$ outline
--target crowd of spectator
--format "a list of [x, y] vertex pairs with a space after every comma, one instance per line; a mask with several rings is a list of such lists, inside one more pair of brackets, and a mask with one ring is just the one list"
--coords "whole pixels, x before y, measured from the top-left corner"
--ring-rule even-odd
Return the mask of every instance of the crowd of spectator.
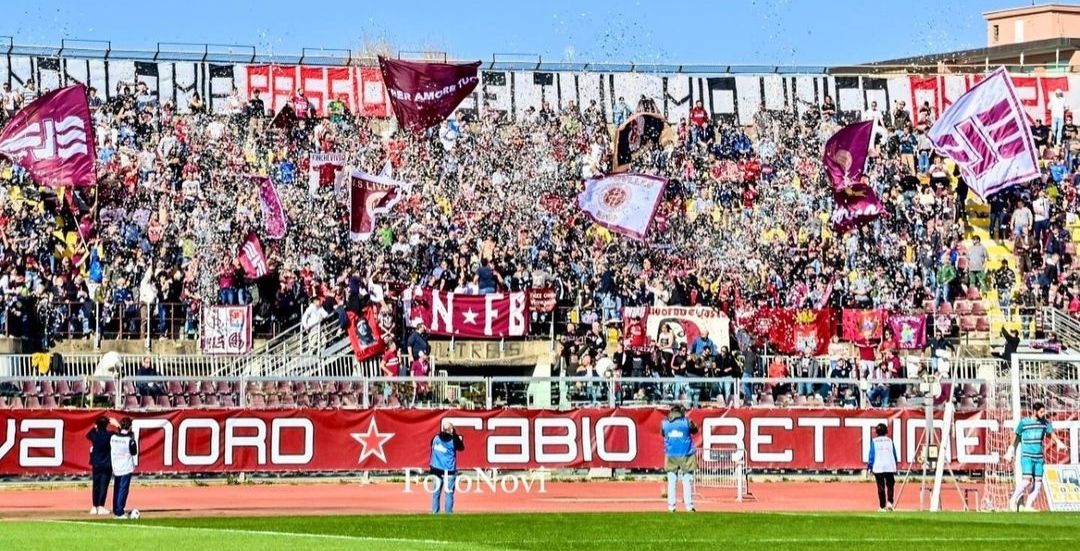
[[[474, 294], [495, 289], [555, 288], [559, 314], [555, 325], [571, 370], [607, 355], [607, 350], [584, 353], [585, 337], [566, 322], [615, 324], [623, 307], [654, 305], [706, 305], [732, 312], [737, 306], [848, 307], [914, 312], [958, 299], [995, 295], [1001, 306], [1031, 311], [1046, 304], [1080, 313], [1080, 295], [1069, 226], [1075, 216], [1080, 137], [1070, 115], [1052, 110], [1054, 129], [1039, 121], [1031, 128], [1042, 155], [1043, 177], [990, 197], [989, 236], [1013, 247], [1017, 262], [996, 264], [979, 238], [971, 238], [968, 188], [952, 164], [933, 155], [925, 130], [937, 113], [923, 105], [917, 126], [903, 101], [883, 110], [872, 102], [861, 118], [877, 122], [868, 174], [887, 214], [847, 235], [834, 235], [828, 223], [832, 197], [819, 160], [823, 142], [843, 124], [832, 98], [768, 111], [761, 104], [747, 127], [710, 117], [698, 101], [686, 118], [672, 121], [660, 144], [634, 160], [633, 170], [671, 179], [648, 241], [627, 240], [589, 221], [574, 205], [584, 179], [610, 170], [613, 125], [656, 104], [643, 96], [634, 109], [622, 97], [609, 106], [541, 103], [515, 121], [494, 110], [459, 111], [435, 128], [415, 136], [395, 129], [394, 122], [354, 116], [336, 99], [319, 118], [301, 89], [291, 100], [297, 121], [275, 120], [255, 91], [247, 100], [234, 91], [223, 112], [212, 112], [198, 95], [182, 107], [159, 99], [142, 81], [121, 84], [108, 97], [89, 89], [97, 142], [99, 182], [95, 188], [61, 191], [37, 187], [20, 167], [0, 160], [0, 285], [3, 331], [47, 348], [56, 338], [122, 335], [187, 338], [196, 336], [200, 308], [213, 304], [253, 304], [257, 333], [296, 324], [314, 298], [331, 310], [357, 304], [350, 294], [397, 309], [413, 285]], [[347, 200], [332, 187], [308, 188], [308, 155], [314, 152], [345, 152], [348, 166], [376, 173], [388, 161], [397, 179], [415, 183], [412, 194], [381, 218], [371, 241], [349, 241]], [[265, 238], [258, 196], [248, 174], [271, 176], [285, 208], [290, 228], [283, 240]], [[235, 257], [247, 233], [259, 234], [269, 260], [269, 274], [250, 280]], [[3, 122], [40, 94], [29, 80], [21, 90], [5, 89], [0, 98]], [[728, 370], [730, 349], [741, 352], [738, 368], [766, 374], [767, 365], [742, 365], [750, 343], [717, 343], [715, 369]], [[660, 374], [674, 374], [681, 350], [647, 363]], [[936, 327], [945, 336], [956, 328]]]

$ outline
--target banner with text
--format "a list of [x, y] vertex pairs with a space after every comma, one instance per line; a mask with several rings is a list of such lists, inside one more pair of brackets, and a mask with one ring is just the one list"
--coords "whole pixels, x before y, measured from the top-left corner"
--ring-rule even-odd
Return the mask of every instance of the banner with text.
[[482, 339], [524, 336], [528, 334], [530, 321], [527, 293], [523, 292], [476, 295], [449, 293], [425, 289], [413, 301], [412, 316], [421, 320], [432, 334], [437, 335]]
[[[439, 432], [442, 421], [451, 420], [465, 441], [465, 450], [459, 455], [458, 468], [661, 468], [664, 457], [660, 426], [667, 410], [634, 408], [630, 409], [585, 409], [566, 412], [509, 409], [492, 411], [460, 410], [190, 410], [122, 413], [134, 417], [133, 429], [140, 446], [136, 473], [319, 471], [391, 470], [428, 467], [430, 436]], [[874, 425], [886, 422], [899, 450], [901, 468], [913, 463], [927, 424], [921, 410], [871, 410], [699, 409], [689, 413], [702, 430], [695, 437], [697, 447], [738, 446], [746, 450], [750, 469], [864, 470]], [[86, 434], [102, 410], [0, 410], [0, 476], [89, 474]], [[989, 432], [1011, 431], [1012, 423], [1003, 426], [975, 411], [957, 413], [955, 429], [951, 431], [954, 469], [977, 470], [1001, 460], [1000, 450], [986, 450]], [[1053, 420], [1072, 452], [1052, 454], [1047, 463], [1077, 463], [1075, 431], [1063, 430], [1075, 423], [1075, 416]], [[943, 423], [937, 418], [935, 428], [939, 435]]]
[[203, 309], [202, 332], [202, 345], [201, 349], [204, 354], [225, 355], [240, 355], [249, 353], [252, 348], [252, 310], [250, 305], [244, 306], [223, 306], [207, 307]]

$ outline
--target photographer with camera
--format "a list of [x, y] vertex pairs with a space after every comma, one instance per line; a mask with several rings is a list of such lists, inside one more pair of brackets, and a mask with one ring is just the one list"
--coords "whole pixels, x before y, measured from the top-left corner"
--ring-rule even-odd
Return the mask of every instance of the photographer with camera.
[[697, 465], [696, 450], [693, 441], [693, 435], [698, 432], [698, 427], [687, 417], [685, 408], [680, 405], [674, 405], [671, 410], [667, 419], [662, 422], [662, 432], [664, 439], [665, 465], [668, 481], [667, 495], [668, 505], [668, 510], [673, 513], [676, 509], [676, 485], [677, 479], [681, 478], [683, 489], [683, 499], [687, 512], [695, 511], [693, 500], [693, 489], [694, 475]]
[[442, 424], [442, 430], [431, 440], [430, 473], [436, 477], [435, 485], [432, 495], [432, 514], [440, 513], [441, 494], [445, 491], [446, 495], [444, 513], [449, 514], [453, 513], [454, 498], [457, 476], [457, 453], [464, 450], [463, 438], [457, 433], [453, 424], [445, 420]]

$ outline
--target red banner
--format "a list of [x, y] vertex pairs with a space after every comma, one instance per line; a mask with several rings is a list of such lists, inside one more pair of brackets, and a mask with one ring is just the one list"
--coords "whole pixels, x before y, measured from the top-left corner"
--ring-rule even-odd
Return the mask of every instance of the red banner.
[[437, 335], [482, 339], [524, 336], [528, 334], [530, 320], [527, 296], [525, 292], [469, 295], [436, 291], [424, 289], [420, 295], [414, 298], [412, 314], [422, 320], [431, 333]]
[[872, 310], [844, 309], [842, 315], [842, 339], [862, 344], [882, 339], [884, 326], [887, 314], [886, 310]]
[[377, 215], [389, 212], [404, 196], [408, 188], [406, 184], [384, 175], [373, 175], [358, 171], [352, 171], [351, 178], [349, 202], [350, 208], [350, 239], [357, 241], [370, 239], [375, 229]]
[[[428, 467], [430, 436], [438, 432], [442, 420], [451, 420], [463, 436], [466, 448], [459, 458], [460, 468], [660, 468], [663, 464], [663, 444], [659, 429], [666, 410], [633, 408], [629, 409], [589, 409], [566, 412], [509, 409], [493, 411], [457, 410], [185, 410], [165, 412], [130, 413], [140, 446], [138, 472], [232, 472], [393, 470]], [[695, 437], [698, 447], [743, 446], [751, 468], [825, 470], [864, 469], [873, 426], [886, 422], [899, 449], [902, 468], [914, 461], [927, 425], [921, 410], [861, 410], [709, 409], [690, 412], [702, 431]], [[80, 474], [89, 473], [86, 435], [101, 410], [0, 410], [0, 476]], [[999, 450], [986, 454], [987, 430], [1009, 430], [975, 412], [957, 413], [952, 437], [954, 468], [976, 469], [988, 463], [997, 463]], [[1071, 433], [1061, 430], [1062, 438], [1074, 449]]]
[[479, 82], [478, 71], [481, 62], [459, 63], [433, 63], [386, 59], [380, 56], [379, 61], [390, 102], [403, 128], [416, 131], [438, 125], [452, 113], [462, 101], [475, 89]]
[[378, 322], [376, 308], [375, 306], [366, 306], [360, 316], [353, 312], [347, 312], [346, 316], [348, 321], [347, 332], [351, 347], [357, 360], [362, 361], [375, 357], [383, 353], [386, 346], [381, 327]]
[[554, 289], [550, 288], [542, 288], [538, 289], [528, 289], [528, 301], [530, 311], [543, 313], [555, 311], [556, 306], [556, 293]]
[[808, 349], [816, 356], [826, 355], [829, 342], [833, 335], [836, 322], [836, 311], [831, 309], [815, 310], [803, 310], [784, 308], [764, 308], [756, 311], [748, 322], [749, 329], [760, 336], [767, 337], [771, 348], [784, 354], [799, 354]]
[[888, 323], [898, 344], [898, 348], [902, 350], [921, 350], [925, 348], [927, 339], [926, 331], [927, 319], [926, 315], [897, 315], [889, 318]]
[[268, 273], [268, 267], [266, 258], [260, 242], [254, 233], [249, 233], [244, 242], [238, 255], [238, 259], [245, 272], [248, 277], [253, 279], [261, 277]]
[[25, 168], [37, 183], [47, 186], [91, 186], [96, 184], [94, 128], [90, 116], [86, 88], [82, 84], [56, 90], [43, 95], [22, 108], [8, 122], [0, 135], [0, 154]]

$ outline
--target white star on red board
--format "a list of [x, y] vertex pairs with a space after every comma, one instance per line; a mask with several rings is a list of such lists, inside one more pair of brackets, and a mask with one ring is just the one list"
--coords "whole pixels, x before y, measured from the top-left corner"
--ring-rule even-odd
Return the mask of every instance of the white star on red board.
[[476, 325], [479, 313], [474, 311], [470, 308], [462, 314], [464, 319], [464, 323]]
[[367, 431], [363, 433], [351, 433], [350, 436], [362, 445], [362, 449], [359, 458], [358, 463], [363, 463], [369, 456], [375, 456], [385, 464], [387, 461], [384, 449], [384, 445], [395, 436], [395, 433], [380, 433], [375, 420], [373, 417], [367, 427]]

